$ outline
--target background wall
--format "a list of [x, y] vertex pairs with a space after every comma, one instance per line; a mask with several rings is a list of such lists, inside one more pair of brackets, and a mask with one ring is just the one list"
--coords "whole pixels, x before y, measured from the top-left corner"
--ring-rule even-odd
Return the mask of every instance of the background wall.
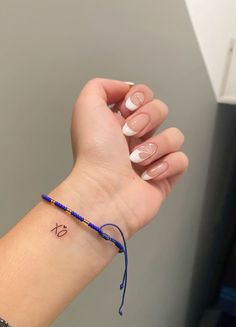
[[236, 21], [235, 17], [236, 13], [236, 2], [233, 0], [208, 0], [207, 2], [203, 0], [185, 0], [187, 5], [193, 26], [199, 43], [202, 54], [210, 76], [211, 82], [217, 98], [220, 96], [226, 65], [229, 48], [233, 38], [236, 38]]
[[105, 272], [93, 281], [55, 322], [53, 326], [87, 326], [184, 327], [197, 326], [209, 294], [209, 286], [206, 277], [211, 267], [211, 254], [216, 225], [219, 221], [219, 202], [230, 157], [229, 153], [233, 143], [236, 110], [227, 110], [223, 107], [218, 108], [188, 15], [184, 0], [136, 0], [113, 2], [107, 0], [93, 1], [57, 0], [32, 2], [28, 0], [16, 1], [12, 0], [1, 4], [0, 17], [0, 40], [1, 44], [0, 59], [0, 111], [1, 193], [0, 202], [1, 211], [0, 230], [2, 235], [39, 201], [41, 193], [47, 193], [59, 183], [70, 171], [72, 164], [72, 157], [70, 141], [70, 121], [73, 104], [81, 88], [88, 79], [99, 76], [148, 84], [158, 96], [170, 106], [169, 119], [164, 126], [178, 126], [186, 135], [185, 150], [190, 159], [190, 169], [153, 221], [128, 242], [130, 260], [128, 289], [124, 318], [118, 317], [117, 308], [120, 300], [119, 283], [122, 273], [123, 258], [117, 256]]

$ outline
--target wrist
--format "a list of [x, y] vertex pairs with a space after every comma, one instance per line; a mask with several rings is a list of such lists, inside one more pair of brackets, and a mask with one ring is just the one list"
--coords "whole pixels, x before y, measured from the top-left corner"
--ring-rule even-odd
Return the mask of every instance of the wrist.
[[[31, 326], [34, 318], [41, 327], [49, 324], [87, 284], [99, 274], [118, 252], [117, 247], [112, 243], [103, 239], [100, 235], [83, 224], [75, 218], [67, 214], [62, 210], [41, 200], [36, 206], [26, 214], [24, 218], [1, 239], [0, 248], [2, 255], [1, 259], [4, 264], [0, 269], [0, 274], [3, 278], [1, 290], [4, 300], [0, 305], [1, 313], [14, 324], [21, 326]], [[69, 176], [48, 194], [52, 198], [72, 209], [99, 226], [110, 221], [110, 218], [115, 217], [112, 206], [108, 207], [106, 197], [101, 192], [96, 196], [95, 188], [78, 175], [80, 188], [79, 193], [73, 188]], [[59, 225], [68, 232], [60, 238], [54, 228]], [[23, 314], [27, 306], [27, 315]], [[119, 235], [114, 237], [119, 241]], [[17, 308], [12, 312], [11, 307]], [[52, 308], [49, 313], [48, 308]], [[38, 302], [42, 303], [39, 307]]]
[[91, 174], [84, 173], [81, 169], [74, 169], [64, 180], [62, 183], [63, 187], [68, 191], [71, 196], [71, 201], [74, 206], [74, 210], [98, 226], [100, 226], [106, 223], [113, 223], [118, 225], [122, 230], [126, 240], [132, 235], [127, 223], [128, 212], [129, 210], [122, 199], [121, 193], [125, 186], [122, 186], [119, 190], [112, 186], [113, 183], [108, 180], [103, 182], [97, 180], [97, 175], [96, 177]]
[[[128, 237], [122, 222], [119, 211], [115, 202], [112, 201], [106, 193], [102, 191], [98, 192], [97, 187], [80, 176], [77, 176], [76, 183], [74, 183], [74, 175], [70, 175], [65, 179], [59, 185], [48, 194], [50, 197], [76, 212], [83, 217], [99, 227], [106, 223], [113, 223], [118, 225], [124, 233], [125, 238]], [[57, 210], [57, 218], [60, 214], [60, 223], [68, 226], [69, 230], [68, 236], [72, 241], [73, 246], [79, 248], [83, 247], [88, 255], [95, 255], [99, 267], [100, 259], [102, 265], [106, 264], [114, 255], [118, 253], [118, 248], [110, 242], [103, 239], [98, 233], [87, 226], [74, 217], [66, 214], [63, 210], [47, 205], [48, 210], [50, 210], [52, 214], [52, 219], [54, 223], [54, 210]], [[123, 243], [121, 236], [117, 230], [109, 226], [105, 226], [103, 231], [122, 243]], [[79, 184], [79, 188], [75, 187]]]

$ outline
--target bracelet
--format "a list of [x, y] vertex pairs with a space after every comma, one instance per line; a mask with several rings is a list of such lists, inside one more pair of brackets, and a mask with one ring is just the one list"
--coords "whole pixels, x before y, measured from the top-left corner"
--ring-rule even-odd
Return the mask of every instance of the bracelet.
[[[126, 241], [123, 233], [119, 226], [115, 224], [111, 223], [106, 223], [102, 225], [99, 227], [94, 224], [77, 213], [73, 210], [69, 208], [48, 196], [49, 195], [42, 194], [41, 196], [43, 200], [47, 201], [49, 204], [53, 205], [66, 212], [67, 214], [72, 216], [79, 220], [82, 223], [86, 225], [96, 232], [104, 239], [111, 242], [118, 248], [119, 252], [124, 254], [124, 271], [122, 281], [120, 285], [120, 290], [123, 290], [121, 302], [120, 306], [118, 311], [120, 315], [123, 315], [122, 308], [124, 304], [124, 302], [126, 291], [127, 286], [128, 268], [128, 255]], [[101, 229], [106, 226], [111, 226], [115, 228], [119, 231], [123, 241], [123, 244], [122, 244]]]
[[0, 327], [11, 327], [5, 320], [0, 317]]

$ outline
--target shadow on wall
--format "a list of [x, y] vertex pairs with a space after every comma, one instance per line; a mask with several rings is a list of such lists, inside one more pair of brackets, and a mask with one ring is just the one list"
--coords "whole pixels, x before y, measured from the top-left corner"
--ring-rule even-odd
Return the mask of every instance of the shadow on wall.
[[232, 238], [236, 228], [235, 202], [236, 192], [236, 106], [219, 105], [217, 111], [213, 141], [208, 172], [208, 179], [204, 197], [205, 199], [201, 216], [201, 223], [199, 228], [197, 250], [195, 257], [192, 280], [188, 298], [188, 304], [185, 327], [196, 327], [196, 321], [200, 322], [206, 308], [212, 304], [216, 299], [228, 251], [232, 242]]

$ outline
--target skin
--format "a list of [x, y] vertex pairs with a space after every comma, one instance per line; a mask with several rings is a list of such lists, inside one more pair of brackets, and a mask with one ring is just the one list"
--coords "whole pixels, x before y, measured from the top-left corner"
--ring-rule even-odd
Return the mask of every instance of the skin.
[[[99, 78], [95, 78], [85, 84], [74, 106], [71, 125], [71, 134], [74, 162], [70, 173], [62, 182], [51, 191], [48, 195], [74, 210], [98, 225], [108, 222], [115, 223], [123, 230], [125, 238], [128, 239], [149, 222], [157, 213], [161, 205], [171, 191], [172, 187], [188, 167], [188, 158], [180, 150], [184, 140], [183, 134], [176, 128], [170, 128], [154, 136], [154, 131], [167, 118], [168, 108], [164, 103], [154, 97], [153, 91], [147, 85], [137, 84], [132, 87], [121, 81]], [[49, 326], [87, 284], [95, 278], [108, 264], [118, 252], [116, 247], [103, 239], [85, 226], [55, 207], [43, 201], [39, 201], [9, 232], [0, 239], [1, 264], [0, 269], [0, 287], [1, 291], [0, 308], [0, 316], [15, 327], [42, 327]], [[159, 154], [138, 164], [131, 163], [129, 153], [140, 144], [151, 141], [158, 144]], [[150, 124], [134, 136], [127, 137], [122, 134], [122, 125], [140, 112], [145, 112], [150, 118]], [[168, 170], [162, 174], [148, 181], [143, 180], [140, 176], [143, 171], [164, 161], [168, 163]], [[126, 99], [136, 91], [144, 93], [145, 102], [136, 110], [131, 112], [125, 106]], [[62, 237], [58, 237], [52, 230], [57, 224], [65, 225], [68, 232]], [[106, 228], [106, 232], [121, 241], [119, 234], [113, 229]], [[107, 106], [113, 103], [117, 104], [111, 109]]]

